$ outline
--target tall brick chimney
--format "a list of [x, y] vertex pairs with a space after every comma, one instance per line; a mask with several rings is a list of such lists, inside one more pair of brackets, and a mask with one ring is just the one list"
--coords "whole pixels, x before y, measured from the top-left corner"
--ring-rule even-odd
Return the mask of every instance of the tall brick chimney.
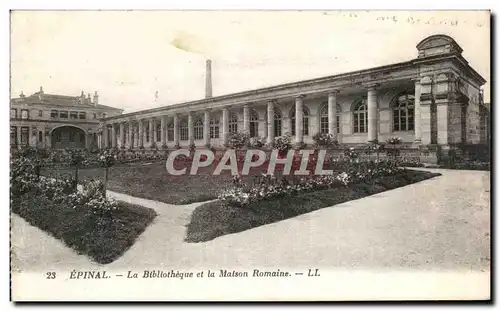
[[211, 98], [212, 96], [212, 78], [211, 65], [211, 61], [212, 60], [208, 59], [206, 61], [206, 85], [205, 98]]

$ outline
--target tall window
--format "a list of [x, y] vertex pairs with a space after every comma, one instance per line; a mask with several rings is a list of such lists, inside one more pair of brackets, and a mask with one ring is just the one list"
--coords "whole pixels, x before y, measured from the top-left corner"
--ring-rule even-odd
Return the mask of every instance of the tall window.
[[29, 142], [29, 127], [22, 127], [21, 130], [21, 142], [20, 142], [22, 146], [27, 146]]
[[161, 124], [156, 124], [156, 129], [155, 127], [157, 141], [161, 140]]
[[[320, 110], [319, 117], [320, 115], [320, 132], [325, 134], [328, 133], [328, 127], [329, 129], [328, 122], [328, 108], [327, 104], [323, 104], [323, 105]], [[340, 114], [341, 110], [339, 105], [337, 105], [336, 108], [336, 132], [340, 134]]]
[[10, 118], [15, 118], [13, 119], [17, 118], [17, 109], [13, 108], [10, 110]]
[[144, 127], [145, 135], [145, 139], [146, 143], [150, 142], [150, 137], [149, 122], [146, 122], [145, 126]]
[[258, 137], [259, 132], [258, 129], [259, 123], [259, 119], [258, 115], [255, 110], [251, 110], [250, 117], [250, 137]]
[[169, 141], [173, 141], [174, 139], [174, 123], [172, 122], [170, 122], [167, 127], [167, 140]]
[[367, 110], [366, 101], [367, 100], [363, 99], [356, 103], [356, 104], [354, 108], [353, 115], [353, 119], [354, 133], [363, 133], [367, 132], [368, 121], [367, 116]]
[[194, 124], [194, 139], [197, 140], [202, 140], [203, 138], [203, 122], [201, 119], [197, 119]]
[[10, 144], [13, 145], [17, 145], [17, 127], [15, 126], [11, 126], [10, 129]]
[[54, 119], [57, 118], [58, 118], [58, 111], [56, 110], [51, 110], [50, 115], [50, 117]]
[[320, 110], [319, 117], [320, 115], [320, 133], [325, 134], [329, 133], [328, 132], [329, 127], [328, 110], [328, 106], [327, 104], [323, 104]]
[[180, 130], [180, 139], [181, 141], [185, 141], [189, 140], [188, 123], [186, 119], [183, 119], [180, 123], [179, 132]]
[[219, 138], [220, 136], [219, 132], [220, 124], [219, 118], [211, 118], [210, 123], [210, 138]]
[[[303, 135], [305, 136], [309, 135], [309, 110], [305, 107], [303, 107]], [[296, 135], [296, 126], [295, 122], [296, 118], [295, 111], [295, 107], [293, 107], [290, 112], [290, 116], [292, 128], [292, 135]]]
[[279, 137], [282, 136], [282, 114], [280, 110], [276, 108], [274, 110], [274, 135], [275, 137]]
[[79, 112], [78, 117], [79, 115], [79, 119], [86, 119], [86, 113], [84, 112]]
[[393, 102], [393, 131], [410, 131], [414, 130], [414, 96], [406, 93], [407, 94], [399, 95]]
[[22, 109], [21, 112], [21, 119], [29, 119], [29, 111], [26, 109]]
[[233, 113], [233, 114], [230, 115], [229, 124], [229, 133], [233, 134], [238, 132], [238, 119], [237, 115]]
[[38, 115], [39, 117], [43, 117], [43, 111], [41, 110], [39, 110]]
[[95, 113], [93, 113], [93, 119], [97, 119], [97, 114]]

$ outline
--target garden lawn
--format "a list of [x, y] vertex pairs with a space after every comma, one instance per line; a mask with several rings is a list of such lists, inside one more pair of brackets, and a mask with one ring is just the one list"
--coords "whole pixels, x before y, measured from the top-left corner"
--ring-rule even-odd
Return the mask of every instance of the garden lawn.
[[193, 213], [190, 222], [187, 226], [186, 242], [205, 242], [221, 236], [246, 230], [263, 225], [272, 223], [330, 206], [410, 184], [441, 175], [437, 173], [411, 170], [405, 170], [394, 175], [375, 178], [371, 181], [352, 184], [346, 187], [341, 187], [320, 191], [300, 193], [293, 196], [286, 196], [282, 198], [262, 201], [250, 204], [246, 207], [230, 206], [220, 201], [214, 201], [206, 203], [196, 208]]
[[94, 214], [89, 209], [81, 208], [69, 208], [63, 203], [55, 203], [43, 197], [28, 193], [16, 198], [12, 198], [11, 208], [13, 212], [19, 215], [32, 225], [44, 230], [56, 238], [61, 240], [80, 254], [84, 254], [101, 264], [106, 264], [114, 261], [133, 245], [137, 238], [156, 217], [156, 213], [151, 209], [118, 201], [118, 209], [109, 212], [110, 217]]
[[[218, 193], [225, 187], [231, 186], [232, 177], [227, 170], [217, 176], [212, 174], [214, 167], [200, 168], [196, 175], [189, 175], [190, 166], [188, 166], [186, 175], [175, 176], [168, 174], [165, 165], [165, 160], [160, 162], [120, 164], [114, 166], [109, 169], [108, 181], [108, 189], [116, 192], [123, 193], [136, 197], [154, 200], [170, 204], [187, 204], [212, 200], [217, 198]], [[87, 168], [79, 170], [78, 176], [80, 184], [87, 179], [97, 179], [104, 180], [105, 168]], [[68, 174], [74, 175], [74, 169], [68, 168], [42, 168], [42, 175], [48, 176], [56, 178], [61, 175]], [[242, 180], [247, 182], [252, 180], [253, 176], [244, 176]], [[251, 169], [250, 174], [258, 175], [262, 172]]]

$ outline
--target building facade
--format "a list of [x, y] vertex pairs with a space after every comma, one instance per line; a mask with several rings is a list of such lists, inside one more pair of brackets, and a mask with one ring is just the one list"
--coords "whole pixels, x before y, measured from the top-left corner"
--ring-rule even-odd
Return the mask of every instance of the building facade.
[[458, 144], [486, 144], [488, 139], [488, 123], [482, 98], [482, 87], [486, 82], [468, 63], [462, 55], [462, 49], [451, 37], [444, 35], [434, 35], [424, 39], [416, 46], [418, 54], [415, 58], [408, 61], [374, 68], [225, 95], [212, 97], [211, 74], [211, 63], [207, 60], [206, 95], [204, 99], [125, 114], [109, 115], [102, 119], [99, 143], [100, 148], [116, 147], [133, 150], [138, 149], [176, 148], [192, 146], [199, 148], [224, 148], [231, 132], [248, 132], [253, 139], [262, 138], [270, 147], [277, 138], [289, 132], [297, 146], [312, 144], [314, 135], [318, 133], [330, 133], [340, 144], [353, 145], [382, 141], [395, 136], [400, 137], [407, 147], [428, 155], [437, 149], [446, 151]]
[[22, 94], [17, 98], [11, 99], [10, 112], [10, 142], [11, 148], [20, 148], [24, 146], [43, 148], [85, 148], [90, 149], [99, 147], [100, 119], [121, 114], [123, 110], [99, 104], [97, 91], [91, 100], [90, 93], [86, 98], [83, 92], [80, 96], [72, 96], [45, 94], [41, 86], [39, 91], [29, 96]]

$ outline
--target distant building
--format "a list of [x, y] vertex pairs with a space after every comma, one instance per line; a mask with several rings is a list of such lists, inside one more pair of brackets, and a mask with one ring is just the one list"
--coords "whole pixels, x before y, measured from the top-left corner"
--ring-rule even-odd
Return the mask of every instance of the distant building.
[[25, 146], [52, 148], [92, 148], [98, 146], [98, 135], [100, 119], [121, 114], [123, 110], [99, 104], [97, 91], [91, 100], [90, 93], [86, 98], [82, 90], [81, 96], [72, 96], [45, 94], [41, 86], [39, 91], [27, 97], [22, 92], [19, 97], [11, 99], [10, 114], [10, 145], [14, 148]]

